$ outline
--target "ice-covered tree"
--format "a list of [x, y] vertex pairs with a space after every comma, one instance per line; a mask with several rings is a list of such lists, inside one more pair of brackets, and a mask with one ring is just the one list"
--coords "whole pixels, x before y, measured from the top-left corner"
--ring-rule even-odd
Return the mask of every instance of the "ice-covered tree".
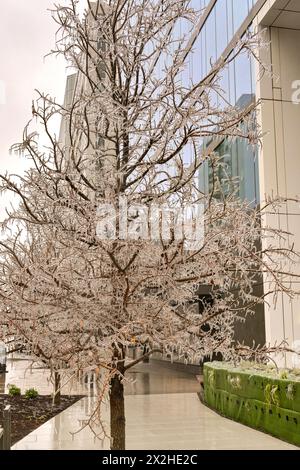
[[[129, 359], [128, 348], [133, 344], [147, 346], [147, 357], [156, 351], [197, 363], [205, 356], [220, 352], [225, 359], [257, 357], [264, 360], [275, 348], [243, 346], [234, 340], [235, 323], [255, 313], [255, 306], [279, 292], [294, 295], [289, 280], [290, 264], [297, 255], [284, 239], [286, 234], [260, 224], [262, 214], [275, 211], [282, 200], [268, 201], [259, 209], [239, 199], [233, 182], [228, 183], [223, 162], [204, 144], [208, 137], [242, 138], [254, 146], [259, 140], [254, 108], [241, 109], [228, 103], [220, 85], [222, 73], [238, 54], [253, 54], [260, 45], [260, 37], [250, 33], [236, 44], [234, 51], [211, 65], [209, 74], [200, 78], [187, 72], [191, 63], [197, 64], [195, 44], [199, 33], [201, 14], [189, 0], [118, 0], [87, 3], [86, 14], [80, 17], [77, 2], [73, 0], [66, 6], [57, 6], [53, 14], [59, 26], [53, 54], [62, 54], [76, 73], [76, 82], [71, 99], [63, 105], [41, 92], [33, 106], [33, 119], [25, 128], [22, 142], [13, 148], [31, 161], [31, 168], [22, 176], [1, 175], [2, 190], [14, 193], [20, 201], [8, 214], [3, 227], [6, 236], [0, 241], [1, 260], [0, 293], [2, 300], [2, 330], [21, 336], [31, 354], [44, 360], [52, 370], [86, 371], [93, 370], [99, 378], [99, 406], [108, 395], [110, 400], [112, 449], [125, 449], [124, 381], [127, 371], [143, 358]], [[198, 171], [204, 164], [210, 169], [210, 189], [204, 193], [198, 182]], [[58, 115], [62, 117], [62, 132], [58, 138], [52, 130], [52, 119]], [[204, 301], [199, 312], [199, 289], [204, 286], [210, 294], [210, 302]], [[258, 295], [254, 289], [258, 283], [264, 284], [264, 294]], [[39, 143], [41, 131], [47, 140], [46, 144]]]

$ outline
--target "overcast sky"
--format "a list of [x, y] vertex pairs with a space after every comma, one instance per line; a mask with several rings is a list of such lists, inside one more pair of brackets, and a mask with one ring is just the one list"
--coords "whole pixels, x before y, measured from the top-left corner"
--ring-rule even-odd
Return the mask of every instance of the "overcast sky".
[[[12, 144], [20, 140], [23, 128], [31, 116], [31, 110], [32, 100], [35, 96], [34, 89], [44, 90], [62, 102], [64, 93], [66, 73], [64, 62], [53, 57], [44, 59], [44, 57], [54, 45], [56, 26], [48, 9], [53, 7], [54, 0], [0, 0], [0, 172], [21, 172], [24, 165], [21, 158], [9, 154], [9, 149]], [[0, 219], [3, 211], [4, 200], [3, 197], [0, 201]], [[59, 2], [64, 4], [64, 0]]]

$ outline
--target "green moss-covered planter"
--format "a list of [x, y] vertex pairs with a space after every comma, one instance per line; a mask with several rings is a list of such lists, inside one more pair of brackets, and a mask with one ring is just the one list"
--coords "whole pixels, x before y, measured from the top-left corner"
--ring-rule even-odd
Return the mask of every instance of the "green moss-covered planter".
[[284, 379], [273, 370], [267, 368], [263, 370], [248, 368], [239, 368], [229, 364], [220, 362], [213, 362], [204, 364], [204, 400], [207, 405], [220, 413], [224, 416], [257, 429], [261, 430], [296, 445], [300, 446], [300, 379], [284, 373]]

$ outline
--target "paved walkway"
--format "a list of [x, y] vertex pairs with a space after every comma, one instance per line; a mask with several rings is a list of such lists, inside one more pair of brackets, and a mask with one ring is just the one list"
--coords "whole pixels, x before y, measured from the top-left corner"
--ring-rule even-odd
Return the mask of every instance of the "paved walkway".
[[[13, 356], [8, 358], [7, 363], [7, 374], [0, 374], [0, 393], [8, 393], [8, 384], [13, 384], [21, 388], [22, 393], [24, 393], [26, 389], [32, 388], [32, 387], [37, 389], [40, 395], [48, 395], [53, 393], [53, 383], [50, 379], [50, 371], [41, 364], [34, 363], [27, 357], [23, 355], [15, 353]], [[80, 384], [76, 379], [70, 381], [63, 388], [62, 393], [75, 395], [79, 394], [84, 395], [88, 393], [88, 389], [86, 384]], [[68, 380], [64, 379], [63, 382]]]
[[[131, 383], [126, 384], [126, 449], [168, 449], [172, 450], [205, 449], [293, 449], [294, 447], [277, 439], [221, 417], [203, 405], [198, 398], [199, 385], [193, 375], [164, 366], [155, 362], [147, 364], [140, 364], [129, 373]], [[88, 396], [49, 421], [17, 443], [13, 449], [50, 449], [90, 450], [109, 449], [108, 438], [102, 442], [96, 439], [89, 428], [85, 428], [75, 435], [91, 414], [95, 405], [95, 398]], [[30, 361], [18, 357], [8, 363], [9, 372], [6, 376], [6, 383], [14, 383], [24, 389], [34, 386], [43, 394], [51, 393], [53, 387], [49, 381], [49, 370], [38, 368], [30, 368]], [[91, 390], [84, 384], [80, 386], [74, 382], [70, 393], [87, 393]], [[108, 408], [104, 407], [102, 415], [107, 425], [109, 420]]]
[[[126, 395], [127, 434], [126, 443], [127, 449], [167, 450], [203, 450], [239, 449], [246, 450], [287, 450], [296, 448], [272, 437], [221, 417], [201, 404], [196, 393], [169, 393], [165, 394], [141, 395]], [[103, 442], [95, 440], [90, 429], [86, 428], [75, 435], [70, 434], [77, 431], [86, 419], [93, 408], [93, 398], [86, 398], [81, 400], [71, 407], [55, 417], [30, 434], [14, 446], [15, 450], [37, 449], [76, 450], [98, 450], [109, 449], [108, 439]], [[108, 422], [108, 409], [103, 412], [103, 417]]]
[[[140, 364], [131, 370], [127, 375], [130, 383], [125, 382], [125, 393], [129, 395], [174, 393], [195, 392], [199, 392], [199, 384], [195, 379], [194, 375], [165, 366], [158, 362], [151, 362], [147, 364]], [[19, 354], [7, 360], [7, 374], [0, 375], [0, 393], [8, 392], [8, 384], [13, 384], [21, 388], [22, 393], [27, 389], [33, 387], [37, 389], [40, 395], [45, 395], [53, 393], [53, 385], [50, 380], [50, 373], [48, 369], [33, 362], [29, 359]], [[79, 394], [83, 395], [93, 393], [86, 383], [79, 383], [75, 379], [67, 383], [67, 376], [61, 381], [66, 384], [62, 389], [62, 393], [75, 395]]]

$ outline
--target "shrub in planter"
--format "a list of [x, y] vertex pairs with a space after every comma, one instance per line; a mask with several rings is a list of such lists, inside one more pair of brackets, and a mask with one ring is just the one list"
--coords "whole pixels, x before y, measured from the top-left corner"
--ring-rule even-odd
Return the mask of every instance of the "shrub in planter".
[[39, 394], [37, 390], [33, 388], [31, 388], [25, 391], [25, 397], [28, 399], [33, 399], [37, 398]]
[[8, 394], [13, 397], [18, 396], [22, 395], [21, 394], [21, 389], [15, 385], [13, 384], [9, 384], [8, 387]]

